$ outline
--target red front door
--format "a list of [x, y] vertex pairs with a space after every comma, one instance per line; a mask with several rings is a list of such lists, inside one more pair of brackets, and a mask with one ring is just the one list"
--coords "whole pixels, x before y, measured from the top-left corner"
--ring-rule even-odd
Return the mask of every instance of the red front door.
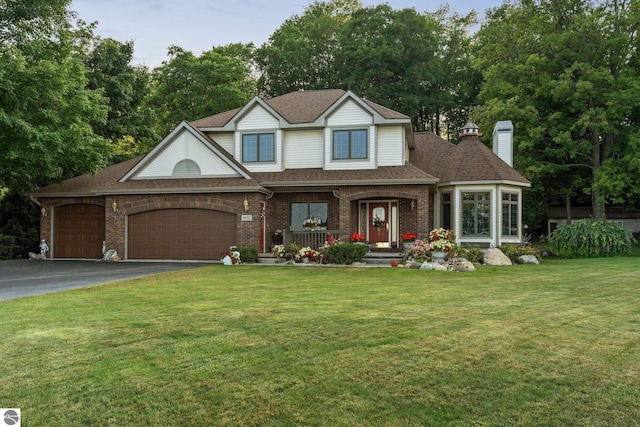
[[385, 243], [389, 243], [390, 216], [389, 207], [389, 203], [385, 202], [370, 202], [368, 205], [368, 241], [372, 244]]

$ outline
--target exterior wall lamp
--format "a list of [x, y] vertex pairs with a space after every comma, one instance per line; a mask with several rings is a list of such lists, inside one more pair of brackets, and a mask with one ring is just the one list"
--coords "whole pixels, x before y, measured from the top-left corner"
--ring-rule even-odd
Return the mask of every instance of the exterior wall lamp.
[[244, 210], [247, 211], [249, 210], [249, 203], [246, 197], [245, 196], [243, 203]]
[[112, 203], [112, 207], [114, 214], [117, 214], [118, 210], [118, 206], [117, 201], [114, 200], [113, 205]]

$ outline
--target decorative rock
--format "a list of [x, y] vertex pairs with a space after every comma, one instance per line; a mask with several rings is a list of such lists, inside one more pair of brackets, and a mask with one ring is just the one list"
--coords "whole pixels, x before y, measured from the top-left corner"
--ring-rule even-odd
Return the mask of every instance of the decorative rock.
[[533, 255], [523, 255], [518, 258], [518, 259], [521, 263], [526, 264], [539, 264], [539, 262], [537, 258]]
[[428, 262], [425, 262], [420, 266], [420, 270], [433, 270], [433, 264], [432, 264]]
[[114, 261], [113, 257], [117, 257], [117, 251], [113, 249], [109, 249], [111, 250], [106, 251], [103, 258], [101, 259], [104, 261]]
[[466, 261], [460, 262], [455, 266], [455, 270], [459, 272], [475, 272], [476, 270], [474, 265], [470, 262], [465, 260]]
[[447, 271], [447, 267], [444, 265], [438, 264], [434, 264], [433, 269], [435, 271]]
[[420, 269], [422, 264], [417, 262], [412, 262], [410, 265], [410, 269]]
[[500, 249], [496, 248], [490, 248], [485, 252], [484, 257], [484, 261], [486, 265], [493, 265], [497, 266], [512, 265], [511, 261]]
[[33, 252], [29, 252], [28, 254], [30, 259], [39, 260], [43, 260], [43, 258], [41, 254], [37, 254]]
[[355, 267], [363, 267], [367, 265], [366, 263], [362, 262], [353, 262], [351, 265]]

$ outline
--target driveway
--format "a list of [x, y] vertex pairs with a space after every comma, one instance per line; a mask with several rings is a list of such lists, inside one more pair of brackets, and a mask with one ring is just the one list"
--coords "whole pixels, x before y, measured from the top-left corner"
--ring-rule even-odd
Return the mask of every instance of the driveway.
[[0, 261], [0, 300], [8, 299], [41, 294], [94, 285], [102, 283], [128, 279], [177, 270], [194, 268], [206, 265], [205, 263], [187, 262], [113, 262], [70, 260], [50, 260], [44, 261], [30, 260]]

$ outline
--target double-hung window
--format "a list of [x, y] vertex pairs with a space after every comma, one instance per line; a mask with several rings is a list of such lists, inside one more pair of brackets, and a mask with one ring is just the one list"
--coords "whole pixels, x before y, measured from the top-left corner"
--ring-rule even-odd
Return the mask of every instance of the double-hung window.
[[339, 160], [362, 159], [367, 159], [368, 155], [367, 130], [365, 129], [360, 129], [356, 130], [333, 130], [333, 160]]
[[242, 158], [243, 162], [273, 162], [275, 159], [275, 138], [273, 133], [262, 133], [260, 134], [244, 134], [242, 137]]

